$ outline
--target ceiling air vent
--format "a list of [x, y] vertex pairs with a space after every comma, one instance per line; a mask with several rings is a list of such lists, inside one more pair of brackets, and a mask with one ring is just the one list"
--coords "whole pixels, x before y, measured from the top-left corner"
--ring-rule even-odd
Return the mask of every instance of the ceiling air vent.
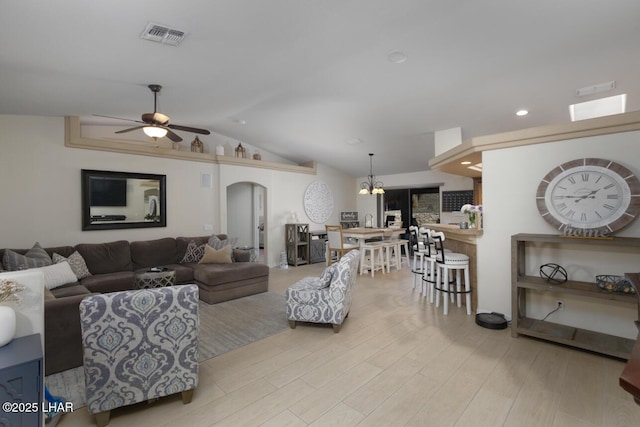
[[186, 36], [187, 33], [181, 30], [154, 23], [149, 23], [139, 38], [174, 46], [178, 46]]

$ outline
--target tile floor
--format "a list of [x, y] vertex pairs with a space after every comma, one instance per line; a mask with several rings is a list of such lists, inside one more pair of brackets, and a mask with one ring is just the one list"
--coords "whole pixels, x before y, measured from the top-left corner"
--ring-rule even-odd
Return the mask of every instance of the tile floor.
[[[617, 384], [624, 363], [613, 359], [527, 338], [512, 339], [509, 329], [498, 331], [479, 328], [465, 310], [453, 307], [447, 317], [412, 290], [412, 276], [408, 269], [374, 277], [360, 275], [355, 286], [352, 309], [339, 334], [334, 334], [331, 327], [302, 325], [201, 363], [200, 383], [191, 404], [183, 405], [179, 397], [167, 397], [156, 402], [112, 411], [110, 426], [345, 426], [605, 426], [640, 426], [640, 408]], [[285, 270], [271, 269], [270, 291], [281, 293], [300, 277], [321, 274], [324, 264], [315, 264]], [[63, 416], [58, 426], [63, 427], [95, 425], [92, 416], [83, 408]]]

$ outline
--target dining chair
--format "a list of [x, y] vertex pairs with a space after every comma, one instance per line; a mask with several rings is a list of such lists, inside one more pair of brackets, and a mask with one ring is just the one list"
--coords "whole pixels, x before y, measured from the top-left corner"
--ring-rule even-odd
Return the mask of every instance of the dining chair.
[[327, 265], [331, 265], [333, 260], [333, 254], [335, 251], [338, 261], [346, 253], [351, 250], [360, 248], [358, 244], [349, 243], [345, 243], [342, 233], [342, 225], [325, 225], [327, 237]]

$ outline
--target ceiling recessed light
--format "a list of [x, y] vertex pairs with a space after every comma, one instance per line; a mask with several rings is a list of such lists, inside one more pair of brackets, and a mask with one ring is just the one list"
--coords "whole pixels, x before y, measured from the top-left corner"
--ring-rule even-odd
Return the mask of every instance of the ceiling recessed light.
[[461, 164], [464, 165], [469, 165], [472, 163], [469, 161], [462, 161]]
[[528, 114], [529, 113], [528, 110], [524, 109], [521, 109], [516, 112], [517, 117], [518, 116], [524, 116]]
[[407, 59], [407, 54], [401, 51], [393, 51], [388, 54], [388, 60], [393, 63], [399, 64], [405, 62]]

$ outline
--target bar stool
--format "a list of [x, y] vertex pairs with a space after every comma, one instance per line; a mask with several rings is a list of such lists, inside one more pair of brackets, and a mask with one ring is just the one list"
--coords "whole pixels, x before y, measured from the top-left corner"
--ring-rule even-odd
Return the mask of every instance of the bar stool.
[[[409, 259], [408, 250], [408, 241], [404, 239], [390, 239], [382, 242], [384, 247], [385, 255], [385, 263], [387, 268], [387, 272], [391, 273], [390, 272], [392, 265], [395, 265], [397, 272], [401, 269], [404, 262], [402, 260], [402, 250], [403, 246], [406, 254], [407, 254], [406, 259], [407, 266], [411, 267]], [[414, 280], [415, 283], [415, 277]]]
[[[428, 293], [430, 303], [434, 303], [434, 288], [436, 281], [436, 263], [438, 256], [438, 252], [432, 239], [430, 238], [431, 234], [436, 232], [425, 228], [420, 228], [419, 233], [423, 238], [423, 242], [425, 249], [425, 253], [423, 259], [423, 266], [422, 285], [421, 292], [426, 298]], [[443, 249], [444, 253], [451, 253], [451, 250], [447, 249]]]
[[[374, 277], [375, 271], [380, 270], [385, 273], [384, 249], [385, 247], [382, 241], [376, 242], [368, 242], [360, 246], [360, 252], [361, 256], [360, 265], [360, 275], [363, 275], [365, 268], [371, 270], [371, 276]], [[367, 260], [368, 258], [369, 264], [367, 265]], [[369, 256], [367, 259], [367, 251]], [[377, 266], [376, 263], [376, 257], [377, 259]]]
[[[428, 251], [425, 248], [424, 242], [420, 241], [418, 234], [418, 226], [410, 226], [409, 230], [412, 243], [413, 257], [412, 271], [413, 275], [413, 289], [417, 288], [416, 287], [416, 283], [419, 277], [423, 281], [424, 265], [424, 258]], [[421, 284], [421, 293], [422, 291], [422, 282]]]
[[[443, 243], [445, 236], [441, 231], [430, 235], [434, 242], [438, 254], [436, 260], [437, 277], [434, 287], [436, 291], [436, 307], [439, 307], [440, 299], [440, 292], [444, 293], [443, 298], [444, 305], [443, 314], [448, 315], [449, 296], [457, 295], [457, 306], [461, 308], [461, 295], [466, 294], [466, 303], [467, 315], [471, 315], [471, 299], [470, 295], [471, 291], [469, 275], [469, 257], [464, 254], [451, 252], [447, 253], [444, 252]], [[451, 289], [451, 285], [454, 281], [449, 281], [449, 271], [455, 271], [456, 275], [455, 281], [456, 285], [455, 290]], [[461, 273], [464, 273], [464, 291], [462, 288], [461, 277]]]

